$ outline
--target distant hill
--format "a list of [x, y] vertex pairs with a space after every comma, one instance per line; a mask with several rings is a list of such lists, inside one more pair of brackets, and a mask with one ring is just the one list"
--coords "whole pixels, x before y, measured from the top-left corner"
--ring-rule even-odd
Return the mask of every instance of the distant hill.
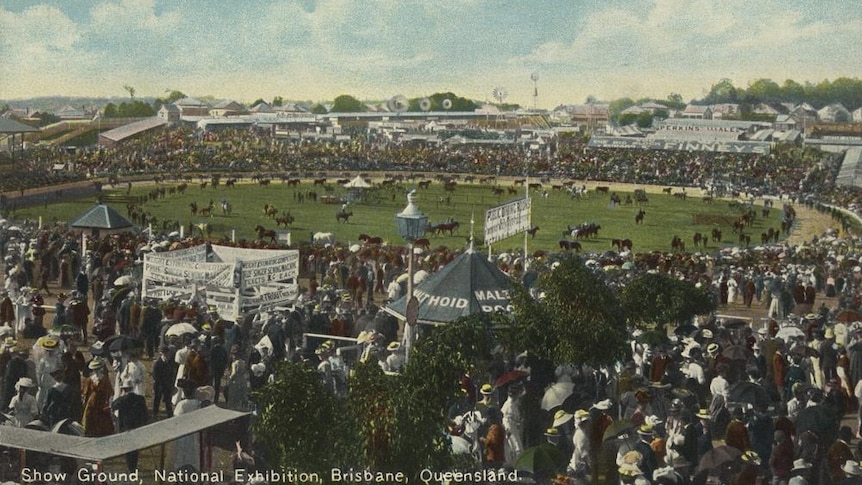
[[[102, 109], [107, 103], [112, 103], [117, 104], [130, 101], [129, 97], [82, 97], [60, 96], [47, 96], [24, 99], [6, 100], [0, 98], [0, 108], [7, 105], [11, 108], [18, 109], [28, 108], [32, 111], [36, 111], [54, 113], [67, 106], [79, 108], [83, 107], [89, 110], [93, 108]], [[139, 97], [135, 99], [151, 104], [156, 99], [151, 97]]]

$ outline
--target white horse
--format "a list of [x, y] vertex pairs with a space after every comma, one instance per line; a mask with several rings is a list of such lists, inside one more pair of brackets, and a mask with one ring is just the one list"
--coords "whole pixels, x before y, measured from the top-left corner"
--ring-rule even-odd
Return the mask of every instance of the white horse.
[[334, 244], [335, 240], [334, 234], [330, 232], [317, 232], [312, 235], [312, 241], [314, 244], [329, 245]]

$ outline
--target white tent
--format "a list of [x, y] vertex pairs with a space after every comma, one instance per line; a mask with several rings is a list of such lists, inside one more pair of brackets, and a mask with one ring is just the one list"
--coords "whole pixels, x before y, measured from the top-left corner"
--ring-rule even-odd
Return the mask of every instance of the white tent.
[[357, 176], [348, 182], [344, 184], [344, 187], [349, 188], [370, 188], [372, 185], [365, 181], [361, 176], [357, 175]]

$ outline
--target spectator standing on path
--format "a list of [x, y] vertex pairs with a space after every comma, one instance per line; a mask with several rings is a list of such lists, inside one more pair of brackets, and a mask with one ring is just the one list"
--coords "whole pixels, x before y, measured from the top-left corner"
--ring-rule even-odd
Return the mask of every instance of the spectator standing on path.
[[82, 388], [82, 397], [84, 404], [84, 411], [82, 423], [86, 436], [91, 437], [107, 436], [114, 433], [114, 425], [111, 417], [110, 402], [114, 390], [107, 375], [106, 367], [101, 358], [95, 357], [88, 366], [92, 374], [84, 382]]
[[[125, 432], [147, 424], [147, 410], [146, 401], [144, 396], [133, 392], [135, 385], [133, 382], [127, 380], [120, 383], [121, 395], [111, 403], [111, 409], [117, 418], [119, 432]], [[140, 451], [136, 450], [126, 454], [125, 457], [128, 471], [132, 472], [137, 469], [139, 452]]]
[[164, 402], [166, 415], [170, 417], [173, 413], [172, 408], [172, 395], [175, 388], [177, 369], [176, 363], [171, 360], [169, 354], [170, 349], [165, 345], [159, 348], [158, 356], [154, 362], [151, 371], [153, 379], [153, 418], [157, 417], [161, 403]]

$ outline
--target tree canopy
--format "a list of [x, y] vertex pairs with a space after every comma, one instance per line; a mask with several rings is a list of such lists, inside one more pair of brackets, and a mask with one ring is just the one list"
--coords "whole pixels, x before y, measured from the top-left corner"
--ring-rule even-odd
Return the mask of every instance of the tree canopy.
[[629, 323], [634, 326], [644, 329], [656, 324], [680, 324], [689, 323], [695, 316], [710, 313], [716, 309], [716, 303], [707, 289], [697, 287], [689, 282], [676, 279], [664, 274], [652, 273], [646, 273], [637, 277], [623, 288], [621, 295], [622, 304], [626, 311]]
[[348, 95], [341, 95], [335, 98], [331, 111], [334, 112], [344, 113], [355, 112], [361, 112], [365, 111], [365, 105], [355, 97]]

